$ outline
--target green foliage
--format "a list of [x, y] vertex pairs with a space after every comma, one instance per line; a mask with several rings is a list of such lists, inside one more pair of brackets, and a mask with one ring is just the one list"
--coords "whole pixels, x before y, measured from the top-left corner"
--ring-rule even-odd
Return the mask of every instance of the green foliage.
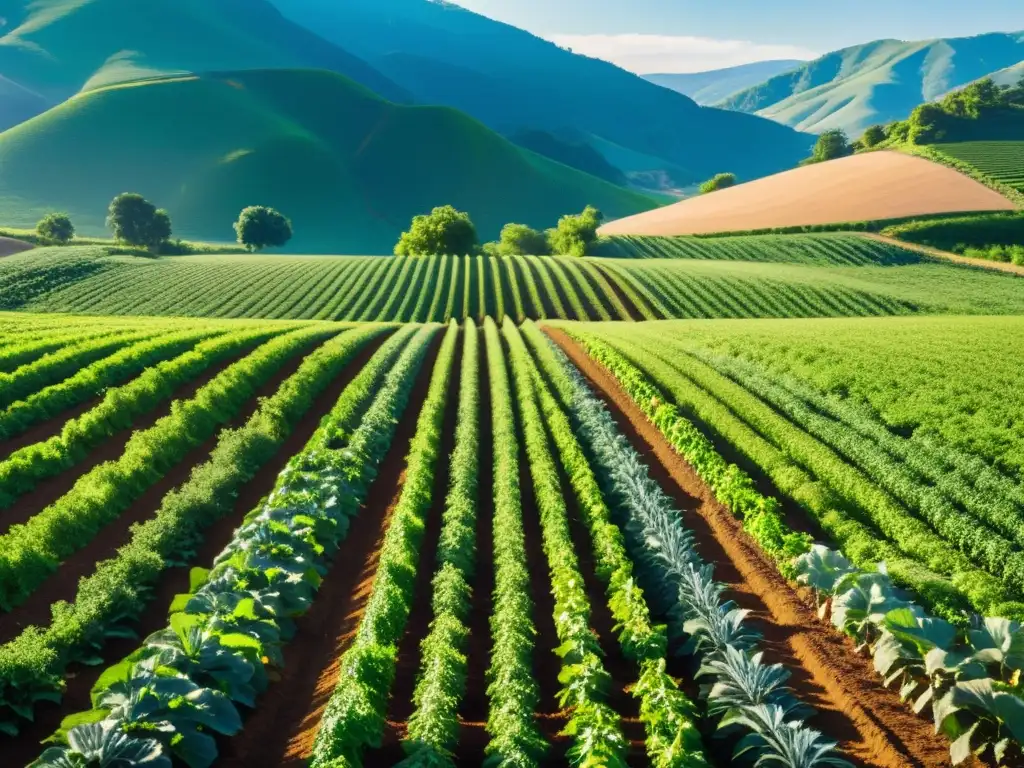
[[282, 247], [291, 239], [293, 234], [291, 221], [273, 208], [262, 206], [251, 206], [242, 210], [238, 220], [233, 224], [238, 242], [250, 252], [262, 250], [267, 247]]
[[886, 140], [887, 136], [886, 131], [884, 126], [874, 125], [866, 129], [859, 142], [860, 147], [867, 149], [872, 149]]
[[729, 173], [720, 173], [700, 185], [700, 194], [707, 194], [737, 185], [737, 178], [735, 174]]
[[112, 230], [115, 241], [138, 247], [144, 247], [154, 252], [171, 237], [172, 231], [169, 214], [164, 209], [159, 209], [140, 195], [135, 193], [124, 193], [114, 198], [110, 204], [107, 219], [107, 226]]
[[830, 129], [820, 134], [810, 157], [801, 164], [805, 165], [829, 161], [852, 155], [854, 150], [845, 131], [841, 129]]
[[430, 215], [421, 215], [414, 218], [410, 229], [402, 234], [394, 251], [396, 256], [464, 255], [473, 253], [476, 249], [478, 240], [476, 229], [467, 213], [457, 211], [452, 205], [434, 208]]
[[343, 672], [322, 716], [311, 759], [312, 767], [328, 766], [338, 759], [360, 762], [363, 750], [380, 743], [383, 732], [389, 691], [396, 672], [398, 647], [415, 598], [415, 576], [420, 566], [419, 560], [440, 452], [441, 436], [458, 336], [458, 325], [451, 323], [446, 333], [432, 373], [427, 396], [418, 418], [416, 432], [411, 445], [401, 494], [384, 537], [372, 590], [355, 639], [340, 661]]
[[550, 245], [546, 234], [533, 229], [525, 225], [510, 223], [502, 229], [499, 242], [495, 254], [501, 256], [515, 255], [534, 256], [550, 254]]
[[1024, 245], [1024, 214], [1013, 212], [948, 217], [930, 220], [913, 222], [892, 226], [881, 231], [883, 235], [943, 250], [964, 253], [967, 248], [983, 249], [998, 246]]
[[549, 232], [549, 241], [551, 252], [557, 255], [580, 257], [586, 256], [598, 240], [597, 231], [604, 219], [603, 213], [591, 206], [587, 206], [581, 214], [564, 216], [559, 221], [557, 227]]
[[952, 91], [939, 101], [924, 103], [915, 108], [907, 120], [895, 123], [886, 128], [889, 139], [899, 142], [905, 141], [915, 145], [923, 145], [979, 139], [1016, 138], [1024, 126], [1024, 86], [999, 87], [989, 77], [974, 82], [961, 89]]
[[36, 232], [41, 241], [45, 243], [64, 245], [71, 241], [75, 234], [75, 228], [69, 216], [65, 213], [49, 213], [39, 221], [36, 227]]

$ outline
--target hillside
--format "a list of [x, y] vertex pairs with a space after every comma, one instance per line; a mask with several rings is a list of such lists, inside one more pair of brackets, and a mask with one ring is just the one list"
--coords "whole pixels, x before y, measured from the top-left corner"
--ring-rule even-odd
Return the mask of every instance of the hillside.
[[764, 116], [800, 130], [818, 132], [833, 128], [843, 128], [853, 137], [869, 126], [906, 118], [918, 104], [936, 99], [959, 87], [1024, 61], [1024, 36], [1020, 33], [996, 33], [976, 37], [941, 39], [911, 42], [882, 40], [833, 52], [726, 99], [718, 106]]
[[[0, 42], [0, 94], [4, 98], [0, 113], [0, 131], [45, 110], [85, 88], [170, 73], [259, 68], [323, 68], [346, 75], [393, 101], [409, 101], [409, 94], [362, 61], [302, 27], [288, 21], [266, 0], [48, 0], [0, 0], [0, 16], [7, 20]], [[7, 83], [11, 89], [30, 96], [17, 110], [8, 109]]]
[[678, 74], [670, 73], [655, 73], [643, 75], [644, 79], [661, 86], [682, 93], [702, 105], [712, 105], [727, 99], [739, 92], [758, 85], [776, 76], [794, 69], [804, 64], [802, 60], [770, 60], [703, 72]]
[[0, 220], [15, 226], [30, 226], [44, 210], [66, 209], [84, 234], [100, 233], [109, 199], [123, 191], [138, 191], [171, 211], [177, 236], [218, 241], [234, 239], [231, 225], [242, 207], [259, 203], [278, 207], [293, 219], [297, 237], [289, 247], [302, 251], [388, 253], [412, 216], [448, 202], [471, 213], [483, 237], [494, 238], [507, 220], [551, 227], [560, 215], [594, 203], [613, 218], [652, 208], [651, 200], [520, 149], [465, 115], [450, 109], [393, 105], [338, 74], [308, 70], [274, 70], [215, 74], [136, 82], [88, 92], [0, 136]]
[[[500, 132], [510, 134], [524, 128], [552, 131], [572, 129], [592, 138], [591, 144], [600, 151], [605, 141], [658, 161], [660, 168], [682, 169], [689, 178], [675, 180], [680, 184], [693, 183], [726, 168], [750, 179], [790, 167], [805, 155], [813, 139], [764, 120], [696, 105], [693, 101], [607, 63], [571, 53], [526, 32], [448, 4], [414, 0], [274, 0], [285, 15], [372, 64], [424, 103], [447, 104], [469, 113]], [[607, 160], [628, 174], [658, 171], [645, 162], [631, 168], [606, 155]]]
[[954, 212], [1012, 210], [1014, 205], [996, 192], [966, 176], [937, 163], [896, 152], [873, 152], [807, 166], [716, 192], [605, 225], [600, 232], [605, 235], [674, 235], [753, 230], [891, 219]]

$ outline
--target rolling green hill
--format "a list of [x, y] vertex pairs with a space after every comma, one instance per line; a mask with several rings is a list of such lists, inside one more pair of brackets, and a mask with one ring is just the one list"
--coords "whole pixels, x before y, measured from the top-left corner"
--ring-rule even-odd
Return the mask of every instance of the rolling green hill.
[[758, 85], [771, 78], [797, 68], [806, 62], [799, 60], [769, 60], [721, 69], [692, 73], [655, 73], [643, 75], [644, 79], [661, 86], [682, 93], [702, 105], [713, 105], [730, 97], [739, 92]]
[[654, 207], [651, 200], [521, 149], [452, 108], [395, 106], [342, 76], [318, 70], [271, 70], [174, 77], [110, 86], [78, 95], [61, 106], [0, 135], [0, 220], [15, 226], [30, 226], [45, 210], [67, 209], [84, 235], [100, 233], [109, 199], [123, 191], [138, 191], [170, 211], [177, 236], [214, 241], [233, 240], [232, 224], [241, 208], [258, 203], [277, 207], [293, 219], [297, 236], [289, 248], [306, 252], [388, 253], [412, 216], [448, 202], [470, 212], [484, 238], [496, 237], [501, 226], [509, 220], [551, 227], [559, 216], [594, 203], [612, 219]]
[[23, 92], [35, 94], [28, 106], [11, 112], [0, 106], [0, 129], [6, 128], [70, 97], [81, 89], [99, 87], [111, 83], [173, 73], [258, 68], [323, 68], [346, 75], [393, 101], [410, 101], [408, 93], [362, 61], [285, 18], [265, 0], [33, 0], [0, 0], [0, 17], [6, 20], [0, 40], [0, 75]]
[[[762, 119], [699, 106], [685, 96], [659, 87], [606, 62], [577, 55], [522, 30], [491, 20], [450, 3], [414, 0], [272, 0], [285, 15], [367, 61], [407, 89], [422, 103], [445, 104], [467, 112], [506, 136], [524, 128], [551, 131], [570, 129], [592, 138], [591, 145], [600, 151], [605, 141], [641, 156], [660, 158], [660, 170], [670, 169], [678, 185], [700, 181], [727, 168], [748, 179], [787, 169], [805, 156], [813, 139]], [[655, 175], [659, 168], [631, 167], [606, 155], [608, 162], [624, 171]], [[680, 169], [688, 178], [678, 179]]]
[[830, 53], [791, 72], [782, 74], [720, 102], [722, 107], [760, 115], [801, 130], [819, 132], [833, 128], [842, 128], [854, 137], [871, 125], [904, 119], [920, 103], [933, 100], [959, 87], [1024, 61], [1024, 33], [997, 33], [973, 37], [908, 42], [893, 40], [880, 40]]

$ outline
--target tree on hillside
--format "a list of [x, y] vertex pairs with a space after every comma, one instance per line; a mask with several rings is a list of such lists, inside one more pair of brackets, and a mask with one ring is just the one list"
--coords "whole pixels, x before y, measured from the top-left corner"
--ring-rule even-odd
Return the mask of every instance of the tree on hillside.
[[266, 247], [279, 247], [284, 245], [292, 238], [293, 232], [291, 221], [273, 208], [262, 206], [251, 206], [242, 210], [238, 220], [233, 224], [238, 243], [244, 246], [250, 252], [259, 251]]
[[478, 241], [476, 229], [467, 213], [461, 212], [449, 205], [435, 208], [430, 214], [415, 216], [409, 230], [402, 234], [394, 251], [395, 255], [433, 255], [437, 254], [462, 255], [473, 253], [476, 249]]
[[712, 192], [731, 187], [737, 185], [737, 178], [735, 174], [731, 173], [719, 173], [709, 180], [701, 184], [700, 189], [701, 194], [708, 194]]
[[154, 252], [164, 243], [170, 239], [172, 232], [171, 220], [167, 211], [158, 208], [137, 193], [124, 193], [114, 198], [110, 205], [106, 225], [112, 230], [115, 240], [136, 247], [144, 247]]
[[881, 125], [873, 125], [866, 129], [860, 140], [860, 146], [866, 149], [870, 149], [881, 143], [887, 138], [885, 130]]
[[64, 213], [50, 213], [38, 222], [36, 229], [38, 235], [44, 242], [64, 245], [71, 241], [75, 234], [75, 229], [69, 216]]
[[811, 164], [824, 162], [848, 156], [854, 153], [847, 135], [843, 129], [832, 129], [821, 134], [817, 141], [811, 157], [802, 164]]
[[549, 255], [550, 247], [546, 234], [521, 224], [509, 223], [502, 229], [499, 242], [496, 250], [497, 254], [502, 256], [515, 255]]
[[587, 255], [591, 247], [598, 239], [597, 231], [604, 218], [603, 213], [591, 206], [587, 206], [581, 214], [565, 216], [560, 219], [557, 227], [548, 233], [551, 252], [557, 255], [562, 255], [582, 257]]

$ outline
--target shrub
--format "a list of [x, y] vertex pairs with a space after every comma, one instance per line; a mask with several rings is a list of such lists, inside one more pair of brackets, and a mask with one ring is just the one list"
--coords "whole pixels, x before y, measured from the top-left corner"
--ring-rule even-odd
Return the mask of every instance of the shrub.
[[837, 159], [851, 155], [853, 151], [846, 133], [841, 129], [834, 129], [823, 132], [818, 138], [811, 157], [802, 164], [812, 164]]
[[409, 231], [402, 234], [394, 250], [395, 255], [465, 255], [474, 252], [478, 242], [476, 229], [468, 214], [457, 210], [450, 205], [436, 208], [428, 215], [421, 215], [414, 218]]
[[38, 235], [44, 242], [65, 245], [75, 236], [75, 229], [69, 216], [64, 213], [50, 213], [38, 222], [36, 229]]
[[114, 198], [110, 205], [106, 224], [112, 231], [116, 241], [132, 246], [144, 247], [154, 252], [171, 237], [172, 231], [171, 221], [168, 213], [162, 209], [158, 209], [139, 194], [125, 193]]
[[291, 221], [273, 208], [262, 206], [251, 206], [242, 210], [238, 220], [233, 226], [237, 236], [237, 241], [249, 251], [259, 251], [266, 247], [279, 247], [284, 245], [292, 238], [293, 232]]
[[550, 253], [550, 246], [546, 234], [521, 224], [509, 223], [502, 230], [497, 249], [498, 255], [546, 255]]
[[881, 125], [875, 125], [866, 129], [860, 141], [861, 146], [866, 149], [873, 148], [887, 139], [885, 130]]
[[700, 194], [706, 194], [737, 185], [737, 177], [731, 173], [721, 173], [716, 175], [711, 179], [700, 185]]
[[550, 250], [553, 254], [583, 257], [587, 255], [592, 247], [598, 240], [597, 231], [604, 217], [600, 211], [591, 206], [587, 206], [581, 214], [565, 216], [560, 219], [557, 227], [548, 233]]

